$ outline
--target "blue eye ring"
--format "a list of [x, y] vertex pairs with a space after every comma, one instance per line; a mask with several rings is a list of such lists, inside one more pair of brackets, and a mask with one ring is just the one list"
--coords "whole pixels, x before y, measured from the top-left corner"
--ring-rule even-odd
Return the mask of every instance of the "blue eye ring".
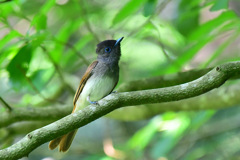
[[111, 48], [110, 47], [106, 47], [105, 50], [106, 54], [107, 53], [111, 52]]

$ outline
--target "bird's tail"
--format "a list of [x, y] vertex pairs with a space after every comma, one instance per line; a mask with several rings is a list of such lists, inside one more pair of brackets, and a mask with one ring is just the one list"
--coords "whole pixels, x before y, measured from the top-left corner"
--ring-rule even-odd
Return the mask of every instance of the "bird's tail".
[[59, 147], [59, 151], [62, 152], [66, 152], [70, 147], [74, 138], [76, 133], [77, 133], [77, 130], [73, 130], [75, 131], [72, 131], [61, 137], [55, 139], [51, 141], [50, 141], [49, 145], [49, 149], [52, 150], [56, 148], [58, 145]]

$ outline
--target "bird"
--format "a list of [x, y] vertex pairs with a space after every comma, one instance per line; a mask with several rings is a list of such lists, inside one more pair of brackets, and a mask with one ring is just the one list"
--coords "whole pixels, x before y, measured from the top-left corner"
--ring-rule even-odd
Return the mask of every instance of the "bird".
[[[92, 62], [87, 69], [84, 74], [81, 80], [73, 100], [73, 109], [72, 113], [73, 113], [91, 104], [93, 105], [97, 105], [99, 100], [112, 93], [113, 90], [116, 86], [119, 80], [119, 62], [121, 55], [121, 50], [120, 43], [124, 37], [122, 37], [116, 40], [105, 40], [97, 44], [96, 52], [98, 56], [97, 55], [97, 60]], [[49, 145], [49, 149], [52, 150], [59, 146], [59, 152], [65, 152], [69, 149], [76, 134], [78, 129], [76, 129], [62, 136], [50, 141]]]

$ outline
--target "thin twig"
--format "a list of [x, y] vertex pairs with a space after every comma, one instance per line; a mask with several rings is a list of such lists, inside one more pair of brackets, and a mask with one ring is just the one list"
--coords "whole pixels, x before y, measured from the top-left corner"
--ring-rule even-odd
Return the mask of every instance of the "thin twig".
[[3, 104], [6, 109], [10, 112], [12, 111], [12, 107], [1, 97], [0, 96], [0, 100]]

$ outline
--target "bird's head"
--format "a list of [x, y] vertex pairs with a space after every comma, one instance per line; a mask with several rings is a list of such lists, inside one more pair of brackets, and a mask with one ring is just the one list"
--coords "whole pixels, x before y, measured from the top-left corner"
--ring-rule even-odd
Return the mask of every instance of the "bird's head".
[[100, 42], [97, 46], [96, 52], [98, 55], [98, 59], [107, 62], [117, 61], [117, 63], [120, 58], [121, 54], [120, 43], [124, 37], [122, 37], [117, 40], [107, 40]]

